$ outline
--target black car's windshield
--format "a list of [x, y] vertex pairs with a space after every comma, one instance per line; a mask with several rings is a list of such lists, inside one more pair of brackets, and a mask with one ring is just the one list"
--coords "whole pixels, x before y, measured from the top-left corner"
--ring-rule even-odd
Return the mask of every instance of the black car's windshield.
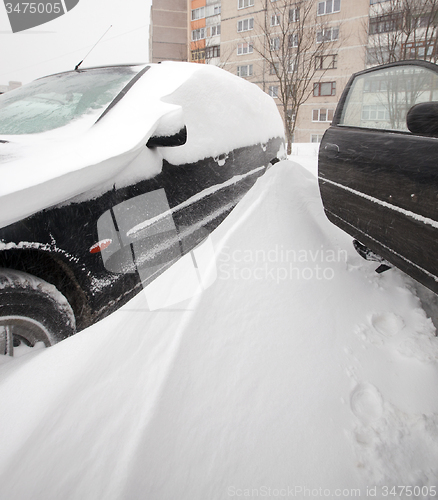
[[12, 91], [0, 95], [0, 134], [8, 135], [41, 133], [64, 126], [77, 119], [86, 115], [98, 117], [124, 87], [137, 73], [137, 67], [121, 67], [99, 68], [55, 75], [38, 80]]

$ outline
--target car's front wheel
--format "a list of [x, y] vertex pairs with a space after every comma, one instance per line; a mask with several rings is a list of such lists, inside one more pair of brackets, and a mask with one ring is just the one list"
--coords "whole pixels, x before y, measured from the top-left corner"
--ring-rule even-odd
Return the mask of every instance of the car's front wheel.
[[46, 347], [54, 344], [75, 333], [75, 319], [74, 314], [66, 298], [52, 285], [38, 278], [23, 272], [7, 269], [0, 269], [0, 354], [6, 354], [12, 356], [15, 348], [23, 345], [31, 347], [42, 341]]

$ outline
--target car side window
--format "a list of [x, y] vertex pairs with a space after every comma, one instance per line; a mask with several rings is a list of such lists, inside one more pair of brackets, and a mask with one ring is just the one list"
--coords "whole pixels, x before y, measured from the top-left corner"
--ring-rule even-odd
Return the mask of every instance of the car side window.
[[411, 107], [422, 102], [438, 101], [438, 74], [430, 69], [421, 66], [411, 65], [399, 65], [380, 69], [357, 76], [353, 81], [344, 104], [338, 126], [351, 126], [372, 129], [381, 129], [403, 131], [408, 131], [406, 116]]

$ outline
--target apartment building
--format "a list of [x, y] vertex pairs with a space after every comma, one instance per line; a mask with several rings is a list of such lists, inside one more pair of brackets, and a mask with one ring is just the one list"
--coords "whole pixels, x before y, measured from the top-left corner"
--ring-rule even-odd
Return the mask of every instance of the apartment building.
[[189, 6], [187, 0], [153, 0], [151, 8], [150, 18], [149, 39], [149, 61], [154, 63], [166, 60], [181, 61], [187, 61], [189, 48], [188, 32], [189, 28], [188, 12]]
[[[276, 99], [282, 114], [290, 113], [289, 119], [296, 120], [293, 141], [298, 142], [319, 142], [325, 130], [331, 121], [339, 97], [351, 74], [365, 68], [369, 6], [369, 0], [309, 0], [301, 3], [292, 1], [285, 5], [283, 0], [224, 0], [222, 4], [222, 24], [221, 53], [224, 58], [224, 68], [258, 85]], [[290, 71], [294, 71], [293, 65], [295, 60], [293, 53], [299, 50], [300, 38], [313, 37], [302, 43], [302, 50], [311, 51], [319, 55], [308, 59], [308, 64], [315, 65], [307, 75], [310, 80], [304, 101], [299, 107], [299, 111], [284, 109], [279, 97], [280, 88], [274, 64], [284, 65], [285, 52], [290, 52], [291, 64]], [[275, 62], [274, 52], [278, 50], [279, 63]], [[307, 4], [308, 13], [303, 14], [303, 3]], [[285, 43], [289, 45], [285, 49], [281, 46]], [[320, 50], [323, 43], [325, 50]]]
[[438, 48], [437, 44], [438, 30], [438, 0], [405, 0], [403, 4], [395, 0], [386, 0], [382, 1], [370, 0], [367, 65], [374, 65], [397, 60], [414, 59], [425, 59], [436, 63], [438, 59]]
[[312, 92], [309, 98], [301, 107], [298, 117], [296, 141], [305, 142], [320, 142], [323, 134], [330, 124], [337, 103], [352, 73], [365, 69], [367, 50], [367, 34], [369, 11], [369, 0], [334, 0], [330, 13], [331, 0], [326, 0], [317, 4], [318, 19], [323, 23], [328, 23], [336, 33], [321, 59], [321, 63], [313, 77]]
[[[286, 123], [293, 120], [295, 127], [292, 142], [319, 142], [330, 123], [339, 98], [352, 73], [374, 65], [401, 59], [424, 58], [436, 61], [438, 57], [437, 35], [438, 1], [432, 0], [431, 8], [427, 2], [405, 0], [417, 4], [417, 12], [401, 13], [399, 0], [152, 0], [161, 9], [154, 9], [154, 32], [163, 38], [152, 46], [153, 60], [163, 60], [165, 43], [173, 44], [175, 35], [170, 30], [166, 41], [164, 26], [182, 17], [161, 17], [171, 5], [181, 13], [185, 3], [188, 19], [186, 26], [186, 59], [193, 62], [215, 64], [257, 85], [275, 99]], [[298, 106], [288, 106], [284, 99], [285, 85], [279, 79], [279, 66], [292, 77], [285, 89], [292, 94], [298, 95], [304, 80], [308, 83]], [[179, 43], [183, 45], [182, 24], [178, 28]], [[299, 69], [299, 60], [309, 70]]]
[[217, 0], [191, 0], [190, 49], [190, 61], [200, 63], [220, 65], [221, 24], [221, 2]]

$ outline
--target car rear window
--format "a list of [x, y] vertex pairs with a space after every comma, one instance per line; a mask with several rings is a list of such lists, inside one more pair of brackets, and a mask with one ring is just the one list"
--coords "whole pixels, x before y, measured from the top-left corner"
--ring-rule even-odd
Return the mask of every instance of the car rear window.
[[138, 67], [125, 67], [101, 68], [78, 71], [50, 76], [36, 81], [0, 96], [0, 134], [8, 135], [31, 134], [43, 132], [61, 127], [81, 118], [87, 117], [86, 124], [91, 126], [107, 107], [138, 71]]

